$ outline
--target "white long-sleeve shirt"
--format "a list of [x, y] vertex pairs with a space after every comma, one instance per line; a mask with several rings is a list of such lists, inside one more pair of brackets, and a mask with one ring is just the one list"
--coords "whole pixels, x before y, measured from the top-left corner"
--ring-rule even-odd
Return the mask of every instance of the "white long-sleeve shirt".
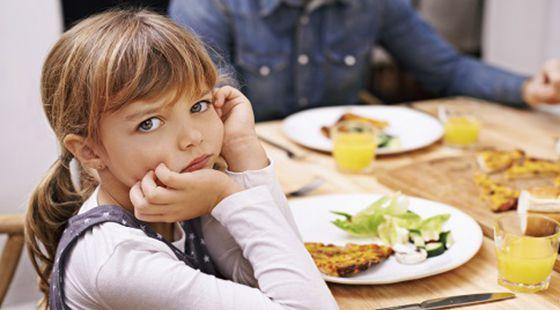
[[[216, 267], [228, 280], [223, 280], [196, 270], [179, 261], [169, 247], [162, 242], [148, 237], [141, 231], [109, 222], [94, 227], [80, 238], [69, 256], [64, 275], [65, 302], [69, 307], [79, 309], [322, 309], [337, 309], [336, 303], [300, 239], [285, 197], [277, 181], [271, 164], [264, 169], [239, 173], [226, 172], [246, 189], [230, 196], [219, 203], [208, 216], [202, 218], [203, 238]], [[175, 246], [184, 251], [185, 234], [180, 225], [175, 224]], [[81, 214], [98, 206], [96, 190], [80, 209]]]

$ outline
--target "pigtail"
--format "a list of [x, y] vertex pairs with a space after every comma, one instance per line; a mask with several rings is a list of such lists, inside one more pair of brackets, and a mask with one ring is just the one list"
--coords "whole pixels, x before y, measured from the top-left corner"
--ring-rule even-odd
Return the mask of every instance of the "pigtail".
[[68, 219], [76, 214], [86, 198], [91, 194], [95, 187], [95, 180], [81, 169], [80, 190], [76, 190], [72, 182], [69, 164], [72, 157], [68, 151], [64, 150], [63, 156], [56, 160], [40, 183], [32, 193], [27, 211], [25, 223], [25, 232], [27, 248], [33, 265], [39, 276], [39, 289], [45, 296], [40, 302], [41, 308], [47, 304], [49, 296], [49, 286], [54, 259], [59, 241], [66, 226]]

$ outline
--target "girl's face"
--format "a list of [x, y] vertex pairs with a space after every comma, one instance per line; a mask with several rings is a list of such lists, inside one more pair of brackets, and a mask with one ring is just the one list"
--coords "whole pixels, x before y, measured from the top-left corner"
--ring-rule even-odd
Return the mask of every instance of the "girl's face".
[[101, 179], [109, 177], [115, 179], [129, 188], [144, 177], [147, 172], [156, 168], [162, 162], [174, 172], [187, 172], [205, 168], [211, 168], [221, 150], [224, 130], [223, 125], [212, 104], [212, 95], [209, 91], [207, 94], [193, 102], [189, 102], [184, 98], [174, 103], [166, 105], [165, 98], [151, 101], [139, 101], [129, 104], [116, 112], [108, 114], [100, 120], [100, 136], [103, 146], [100, 156], [107, 168], [100, 172]]

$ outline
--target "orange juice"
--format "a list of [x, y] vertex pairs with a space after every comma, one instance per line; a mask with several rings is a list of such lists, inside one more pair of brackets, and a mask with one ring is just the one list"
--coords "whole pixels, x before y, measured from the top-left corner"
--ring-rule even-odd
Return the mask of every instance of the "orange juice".
[[339, 169], [346, 172], [361, 172], [367, 169], [371, 164], [375, 156], [377, 145], [376, 137], [375, 133], [367, 132], [350, 132], [344, 133], [340, 132], [334, 136], [333, 155], [337, 164]]
[[452, 145], [459, 146], [466, 146], [471, 145], [477, 142], [480, 130], [480, 126], [477, 120], [471, 117], [467, 116], [449, 116], [445, 122], [444, 127], [444, 139], [445, 143]]
[[503, 246], [497, 249], [498, 266], [499, 274], [499, 284], [506, 287], [510, 290], [524, 292], [535, 292], [544, 289], [548, 286], [548, 278], [552, 271], [557, 255], [557, 251], [550, 238], [537, 238], [522, 236], [510, 236], [505, 237]]

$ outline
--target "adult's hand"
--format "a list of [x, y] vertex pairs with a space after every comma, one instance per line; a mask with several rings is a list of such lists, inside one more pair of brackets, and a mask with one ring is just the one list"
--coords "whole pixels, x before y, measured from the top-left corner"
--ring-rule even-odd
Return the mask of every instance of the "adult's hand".
[[547, 61], [539, 72], [524, 83], [522, 92], [523, 98], [528, 104], [534, 106], [540, 104], [560, 104], [560, 59], [552, 59]]

